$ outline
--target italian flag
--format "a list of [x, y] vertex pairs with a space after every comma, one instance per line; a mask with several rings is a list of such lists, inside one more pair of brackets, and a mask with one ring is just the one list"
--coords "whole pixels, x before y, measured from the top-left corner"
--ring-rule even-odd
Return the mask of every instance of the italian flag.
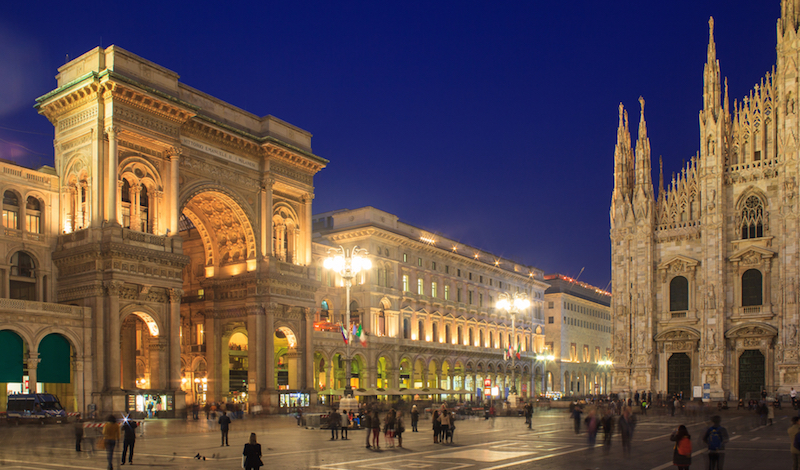
[[363, 329], [361, 324], [358, 325], [358, 326], [356, 335], [360, 342], [362, 346], [366, 346], [366, 341], [367, 339], [365, 331]]
[[344, 343], [346, 344], [348, 343], [348, 339], [346, 330], [345, 330], [344, 326], [341, 326], [341, 333], [343, 337]]
[[521, 348], [519, 342], [517, 345], [516, 353], [516, 357], [517, 359], [521, 359]]

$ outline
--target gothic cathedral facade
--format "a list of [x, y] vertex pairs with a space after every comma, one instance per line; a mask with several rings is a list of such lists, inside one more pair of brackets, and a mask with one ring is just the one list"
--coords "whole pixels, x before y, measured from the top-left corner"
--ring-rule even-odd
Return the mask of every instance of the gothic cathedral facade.
[[650, 145], [644, 115], [644, 100], [640, 98], [641, 110], [636, 146], [632, 145], [627, 112], [620, 104], [610, 219], [613, 291], [612, 296], [614, 365], [612, 392], [647, 391], [684, 394], [685, 399], [701, 391], [708, 399], [747, 398], [767, 389], [768, 393], [785, 393], [799, 386], [797, 283], [800, 279], [800, 256], [798, 216], [798, 175], [800, 171], [800, 124], [797, 106], [800, 47], [800, 1], [782, 0], [781, 17], [777, 23], [777, 62], [771, 71], [740, 101], [729, 102], [726, 82], [722, 81], [715, 47], [713, 17], [709, 22], [709, 43], [704, 71], [703, 108], [699, 114], [700, 150], [665, 187], [662, 169], [657, 196], [653, 192]]

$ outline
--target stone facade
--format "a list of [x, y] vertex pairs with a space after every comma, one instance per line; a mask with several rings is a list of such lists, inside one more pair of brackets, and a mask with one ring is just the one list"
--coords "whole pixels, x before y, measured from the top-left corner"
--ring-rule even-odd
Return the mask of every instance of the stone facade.
[[611, 357], [612, 327], [610, 306], [611, 294], [598, 288], [559, 274], [550, 274], [543, 278], [550, 286], [545, 292], [545, 356], [552, 354], [554, 358], [553, 362], [545, 361], [548, 374], [545, 378], [545, 390], [549, 392], [559, 392], [568, 396], [582, 396], [590, 394], [607, 394], [610, 383], [609, 369], [606, 363]]
[[[373, 267], [355, 279], [351, 292], [351, 322], [360, 322], [369, 335], [366, 346], [355, 344], [350, 348], [359, 374], [352, 386], [367, 389], [408, 389], [410, 395], [425, 387], [468, 392], [468, 397], [478, 398], [486, 378], [501, 389], [510, 387], [514, 375], [518, 396], [531, 397], [534, 390], [540, 391], [542, 368], [534, 360], [535, 353], [544, 350], [542, 304], [546, 287], [541, 271], [463, 244], [435, 233], [398, 221], [398, 216], [370, 207], [314, 215], [314, 260], [317, 267], [316, 275], [322, 286], [316, 294], [316, 322], [344, 323], [345, 291], [339, 278], [321, 267], [329, 248], [358, 246], [368, 251]], [[344, 388], [344, 374], [337, 357], [346, 353], [341, 333], [321, 332], [315, 337], [314, 382], [316, 389]], [[513, 326], [511, 315], [494, 307], [502, 292], [524, 292], [531, 301], [531, 308], [516, 314]], [[520, 344], [520, 359], [515, 361], [516, 373], [512, 373], [512, 361], [504, 356], [509, 344]]]
[[797, 331], [800, 264], [798, 241], [798, 176], [800, 172], [797, 96], [800, 11], [794, 0], [782, 0], [782, 16], [777, 23], [777, 59], [775, 67], [740, 101], [730, 102], [716, 55], [713, 17], [709, 22], [709, 41], [704, 72], [703, 107], [699, 114], [701, 147], [680, 173], [665, 184], [661, 174], [657, 196], [652, 192], [650, 143], [647, 134], [642, 98], [638, 138], [634, 151], [628, 127], [628, 114], [620, 104], [611, 212], [611, 229], [614, 335], [613, 390], [621, 392], [640, 389], [690, 395], [699, 387], [712, 398], [747, 397], [765, 388], [771, 393], [784, 393], [800, 386]]

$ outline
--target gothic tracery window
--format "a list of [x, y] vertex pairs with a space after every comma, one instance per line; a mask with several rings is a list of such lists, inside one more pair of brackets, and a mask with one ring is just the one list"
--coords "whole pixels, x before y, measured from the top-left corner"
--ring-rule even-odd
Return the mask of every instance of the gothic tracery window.
[[749, 196], [746, 200], [741, 213], [741, 231], [742, 239], [760, 238], [764, 236], [763, 232], [764, 220], [764, 208], [761, 199], [756, 196]]

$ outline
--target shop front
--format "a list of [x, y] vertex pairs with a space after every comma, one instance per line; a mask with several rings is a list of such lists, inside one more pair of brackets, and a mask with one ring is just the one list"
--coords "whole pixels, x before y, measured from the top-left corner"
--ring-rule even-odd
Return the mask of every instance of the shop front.
[[174, 392], [153, 390], [132, 392], [126, 392], [126, 413], [129, 417], [134, 419], [155, 418], [175, 418], [174, 397]]

